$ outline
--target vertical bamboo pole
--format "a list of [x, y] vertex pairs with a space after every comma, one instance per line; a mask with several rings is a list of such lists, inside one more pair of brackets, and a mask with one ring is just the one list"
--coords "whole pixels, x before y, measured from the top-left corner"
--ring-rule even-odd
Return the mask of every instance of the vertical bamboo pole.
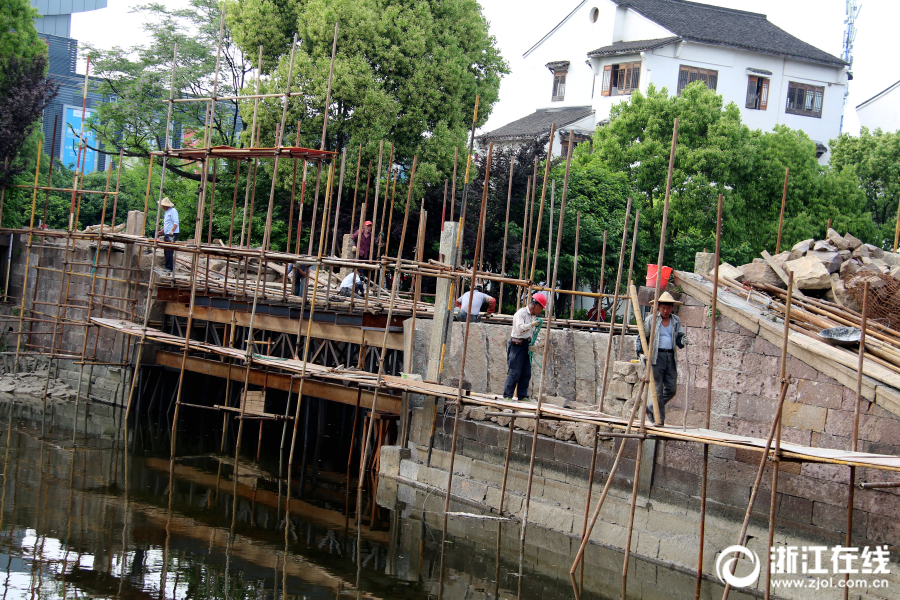
[[[443, 585], [444, 561], [449, 509], [457, 442], [459, 418], [462, 407], [462, 394], [468, 341], [471, 322], [471, 312], [474, 294], [470, 294], [465, 325], [457, 394], [455, 402], [456, 412], [455, 410], [447, 486], [444, 502], [441, 550], [440, 576], [438, 596], [438, 600], [443, 598]], [[477, 256], [482, 244], [489, 183], [490, 170], [494, 145], [490, 142], [486, 160], [484, 186], [476, 242], [475, 255]], [[477, 261], [473, 261], [470, 289], [474, 290], [478, 274], [478, 268]]]
[[26, 261], [23, 282], [23, 286], [22, 299], [19, 311], [19, 319], [16, 349], [13, 371], [18, 372], [25, 307], [27, 292], [28, 276], [30, 265], [30, 256], [33, 243], [34, 227], [34, 219], [36, 208], [37, 187], [39, 182], [41, 155], [42, 144], [43, 140], [39, 138], [38, 143], [32, 201], [27, 248], [26, 249]]
[[525, 274], [520, 275], [520, 279], [528, 280], [528, 267], [531, 261], [531, 246], [532, 234], [534, 227], [534, 212], [536, 201], [536, 193], [538, 174], [538, 160], [536, 157], [534, 162], [532, 178], [531, 195], [530, 208], [528, 208], [527, 222], [528, 232], [528, 240], [525, 252]]
[[[518, 278], [523, 280], [523, 271], [525, 263], [526, 250], [528, 246], [526, 239], [526, 230], [528, 229], [529, 207], [532, 182], [530, 175], [527, 179], [525, 201], [525, 207], [523, 225], [520, 246], [520, 258]], [[516, 285], [516, 311], [520, 309], [521, 293]]]
[[898, 210], [897, 223], [895, 229], [895, 234], [893, 248], [893, 252], [897, 254], [898, 246], [898, 241], [900, 241], [900, 196], [898, 196]]
[[[513, 181], [513, 177], [515, 165], [515, 155], [510, 158], [507, 201], [504, 232], [504, 239], [501, 263], [501, 276], [506, 277], [506, 271], [507, 245], [509, 224], [509, 217], [511, 201], [511, 194]], [[502, 314], [503, 294], [503, 282], [501, 279], [499, 290], [498, 307], [497, 314]]]
[[[715, 348], [717, 317], [717, 304], [719, 280], [719, 268], [721, 245], [723, 196], [719, 193], [717, 208], [717, 216], [715, 258], [713, 274], [713, 286], [711, 306], [707, 382], [707, 394], [704, 421], [704, 428], [709, 429], [711, 420], [712, 388], [714, 370]], [[708, 480], [709, 445], [704, 443], [703, 448], [704, 459], [701, 476], [700, 523], [698, 554], [697, 579], [695, 593], [695, 600], [699, 600], [701, 591], [705, 542], [705, 521], [707, 500]]]
[[323, 126], [320, 146], [320, 150], [324, 151], [326, 147], [326, 138], [330, 107], [333, 77], [336, 54], [336, 50], [339, 28], [339, 24], [337, 21], [335, 25], [329, 73], [326, 96], [326, 100], [323, 112]]
[[331, 251], [332, 256], [336, 256], [336, 241], [338, 229], [341, 204], [343, 190], [345, 162], [346, 162], [346, 146], [342, 150], [339, 182], [337, 196], [337, 202], [335, 212], [335, 220], [332, 238]]
[[[547, 359], [542, 360], [541, 379], [538, 390], [535, 412], [535, 418], [530, 455], [529, 470], [523, 509], [522, 522], [520, 534], [520, 564], [523, 558], [524, 547], [533, 482], [538, 435], [540, 424], [544, 383], [546, 379]], [[572, 156], [574, 132], [570, 131], [560, 211], [560, 217], [558, 223], [553, 274], [550, 285], [550, 298], [552, 299], [555, 295], [561, 245], [562, 227], [563, 227], [571, 161]], [[552, 309], [547, 315], [547, 326], [543, 343], [543, 357], [549, 356], [549, 345], [554, 317]], [[546, 176], [549, 172], [549, 152], [548, 155], [548, 166]], [[555, 130], [555, 123], [551, 130]], [[551, 146], [553, 137], [551, 133]]]
[[354, 187], [353, 202], [353, 206], [351, 210], [351, 222], [350, 233], [352, 234], [355, 229], [355, 224], [357, 200], [359, 177], [360, 177], [361, 157], [361, 143], [358, 148], [358, 153], [357, 166]]
[[446, 219], [446, 208], [448, 188], [449, 184], [449, 180], [445, 179], [444, 193], [443, 197], [441, 217], [441, 230], [443, 233], [444, 227], [444, 223]]
[[378, 224], [378, 204], [380, 196], [381, 171], [382, 167], [383, 149], [383, 139], [379, 144], [379, 148], [377, 168], [375, 178], [375, 194], [372, 206], [372, 219], [373, 223], [370, 241], [369, 255], [367, 258], [370, 260], [377, 260], [377, 252], [376, 235]]
[[[870, 282], [866, 280], [864, 286], [863, 303], [860, 330], [861, 328], [859, 349], [856, 388], [856, 396], [854, 408], [853, 426], [850, 451], [857, 453], [860, 421], [860, 406], [862, 399], [862, 381], [863, 373], [869, 302], [869, 290]], [[853, 517], [855, 498], [856, 474], [856, 467], [851, 465], [848, 487], [848, 498], [845, 540], [845, 547], [852, 547]], [[849, 573], [844, 573], [843, 599], [847, 600], [849, 589], [847, 582], [849, 578]]]
[[529, 280], [533, 282], [536, 265], [537, 250], [542, 222], [546, 192], [552, 158], [552, 152], [553, 142], [556, 131], [556, 125], [554, 122], [551, 126], [547, 157], [545, 161], [545, 167], [544, 178], [542, 186], [541, 201], [538, 215], [537, 226], [535, 230], [535, 243], [530, 271]]
[[[576, 234], [574, 254], [573, 265], [573, 271], [572, 290], [576, 291], [577, 281], [578, 253], [580, 236], [580, 220], [581, 214], [579, 210], [576, 217]], [[570, 319], [574, 319], [574, 307], [576, 296], [572, 294], [570, 301]], [[624, 251], [624, 245], [623, 247], [623, 253]], [[612, 336], [612, 330], [610, 334]]]
[[471, 123], [470, 137], [467, 155], [466, 168], [464, 180], [463, 193], [460, 214], [460, 219], [462, 224], [460, 228], [460, 234], [458, 237], [458, 244], [457, 255], [461, 260], [464, 243], [464, 236], [462, 232], [464, 228], [470, 178], [470, 172], [473, 152], [475, 132], [479, 106], [480, 96], [476, 95], [472, 124]]
[[298, 221], [294, 254], [300, 254], [300, 245], [302, 232], [303, 214], [303, 210], [305, 202], [306, 183], [307, 179], [308, 165], [308, 161], [303, 158], [303, 171], [301, 179], [301, 187], [300, 200], [298, 208]]
[[[598, 331], [600, 330], [600, 323], [602, 322], [601, 313], [604, 289], [605, 267], [605, 261], [607, 245], [607, 231], [604, 229], [603, 236], [603, 240], [601, 258], [601, 267], [599, 289], [598, 304], [595, 319]], [[612, 335], [612, 328], [609, 333]]]
[[459, 147], [454, 147], [454, 156], [452, 180], [450, 200], [450, 221], [454, 221], [455, 219], [456, 185], [458, 158], [458, 153]]
[[[758, 494], [761, 481], [770, 456], [773, 439], [779, 430], [784, 402], [788, 391], [790, 380], [790, 376], [785, 376], [781, 382], [781, 388], [775, 412], [764, 450], [761, 455], [759, 467], [751, 490], [751, 494], [740, 532], [738, 544], [745, 545], [747, 530], [754, 505]], [[785, 310], [784, 327], [782, 341], [782, 356], [786, 357], [787, 348], [790, 330], [790, 318], [793, 289], [793, 273], [788, 273], [787, 298]], [[723, 592], [723, 600], [728, 600], [732, 584], [727, 583]], [[736, 554], [731, 562], [731, 568], [733, 574], [737, 561]], [[776, 454], [780, 452], [780, 447], [776, 446]], [[780, 434], [778, 442], [780, 446]]]
[[[387, 165], [387, 171], [385, 177], [385, 195], [382, 207], [382, 212], [381, 217], [378, 223], [380, 225], [378, 249], [378, 258], [383, 254], [381, 250], [384, 245], [384, 234], [385, 222], [387, 218], [388, 204], [389, 204], [388, 197], [390, 182], [390, 174], [392, 170], [394, 150], [394, 145], [392, 142], [389, 155], [389, 159]], [[373, 234], [374, 232], [374, 225], [373, 227]]]
[[787, 189], [789, 177], [789, 167], [786, 167], [781, 206], [779, 219], [775, 253], [780, 253], [781, 242], [785, 208]]
[[411, 170], [407, 201], [405, 211], [402, 232], [396, 259], [402, 258], [403, 248], [405, 243], [405, 239], [412, 193], [417, 165], [417, 154], [414, 158]]
[[[553, 227], [555, 215], [555, 180], [551, 182], [551, 200], [548, 223], [548, 237], [547, 260], [547, 265], [545, 273], [545, 277], [546, 287], [550, 288], [550, 272], [552, 252], [553, 242]], [[555, 297], [548, 299], [548, 313], [555, 312]]]
[[[292, 234], [292, 228], [294, 217], [295, 194], [297, 178], [298, 158], [293, 158], [293, 168], [291, 188], [290, 199], [290, 207], [288, 223], [288, 229], [286, 239], [286, 247], [285, 252], [290, 253]], [[295, 145], [299, 147], [300, 137], [300, 121], [298, 121], [297, 128]]]
[[[635, 215], [634, 230], [632, 236], [632, 244], [627, 281], [630, 283], [633, 278], [633, 270], [637, 246], [637, 241], [639, 225], [640, 210], [636, 210]], [[631, 314], [631, 302], [626, 303], [626, 312], [623, 322], [623, 326], [620, 333], [620, 341], [619, 346], [618, 359], [621, 360], [625, 343], [625, 334], [627, 329], [630, 324]]]
[[394, 172], [389, 212], [388, 223], [388, 232], [385, 249], [385, 256], [389, 256], [389, 250], [391, 238], [391, 233], [394, 210], [394, 206], [396, 191], [398, 172]]

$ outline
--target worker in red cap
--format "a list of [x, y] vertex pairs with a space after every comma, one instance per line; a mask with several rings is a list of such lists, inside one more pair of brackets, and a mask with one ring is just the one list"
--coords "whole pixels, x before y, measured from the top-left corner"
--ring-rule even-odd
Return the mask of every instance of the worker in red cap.
[[507, 350], [508, 375], [504, 389], [504, 400], [511, 401], [515, 391], [519, 401], [527, 401], [531, 374], [531, 366], [529, 356], [529, 348], [535, 341], [533, 333], [535, 325], [541, 325], [543, 321], [538, 315], [543, 311], [547, 303], [547, 297], [542, 293], [536, 293], [532, 297], [530, 302], [514, 314], [511, 335]]
[[358, 249], [358, 257], [364, 259], [371, 259], [372, 237], [372, 231], [373, 225], [371, 221], [365, 221], [363, 228], [353, 233], [352, 238], [355, 244], [352, 249], [352, 252], [356, 255]]

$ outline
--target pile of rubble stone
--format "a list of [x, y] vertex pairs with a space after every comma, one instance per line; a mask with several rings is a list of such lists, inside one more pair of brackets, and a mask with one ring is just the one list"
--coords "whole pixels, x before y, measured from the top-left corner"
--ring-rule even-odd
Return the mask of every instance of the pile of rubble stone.
[[[858, 312], [861, 308], [845, 288], [845, 281], [858, 272], [868, 271], [888, 275], [900, 281], [900, 254], [889, 252], [870, 244], [866, 244], [849, 233], [842, 236], [833, 229], [829, 229], [825, 240], [808, 239], [795, 244], [791, 250], [782, 252], [771, 257], [773, 263], [788, 273], [793, 273], [795, 286], [809, 295], [817, 295]], [[735, 267], [725, 262], [720, 265], [719, 275], [743, 283], [763, 283], [784, 289], [787, 285], [765, 259], [759, 258], [750, 263]]]

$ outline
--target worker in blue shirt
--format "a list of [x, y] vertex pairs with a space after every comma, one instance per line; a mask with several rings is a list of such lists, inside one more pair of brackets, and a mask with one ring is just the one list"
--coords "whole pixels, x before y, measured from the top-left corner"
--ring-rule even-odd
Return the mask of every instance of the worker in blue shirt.
[[[165, 211], [162, 231], [157, 232], [157, 236], [163, 236], [163, 242], [177, 242], [179, 233], [179, 216], [177, 210], [169, 198], [165, 196], [159, 204]], [[165, 262], [165, 267], [168, 272], [172, 272], [174, 268], [174, 251], [169, 249], [164, 250]]]

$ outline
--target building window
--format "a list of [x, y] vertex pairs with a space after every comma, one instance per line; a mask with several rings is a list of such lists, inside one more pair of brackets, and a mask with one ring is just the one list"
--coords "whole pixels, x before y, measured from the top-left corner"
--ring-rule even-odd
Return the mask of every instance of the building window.
[[601, 92], [601, 96], [620, 95], [630, 95], [633, 91], [639, 88], [641, 63], [639, 62], [610, 65], [604, 67]]
[[684, 88], [695, 81], [700, 80], [711, 90], [715, 91], [717, 87], [718, 72], [714, 70], [704, 69], [691, 66], [681, 65], [679, 75], [677, 90], [679, 96]]
[[558, 72], [554, 72], [552, 94], [551, 101], [563, 101], [565, 96], [566, 79], [567, 71], [560, 71]]
[[749, 76], [746, 103], [746, 108], [751, 109], [766, 110], [769, 92], [770, 80], [767, 78], [755, 76]]
[[821, 118], [824, 90], [824, 86], [814, 86], [793, 82], [789, 82], [788, 96], [787, 97], [786, 113], [812, 117]]
[[599, 18], [599, 10], [597, 7], [593, 7], [590, 11], [589, 16], [591, 24], [592, 23], [596, 23]]

